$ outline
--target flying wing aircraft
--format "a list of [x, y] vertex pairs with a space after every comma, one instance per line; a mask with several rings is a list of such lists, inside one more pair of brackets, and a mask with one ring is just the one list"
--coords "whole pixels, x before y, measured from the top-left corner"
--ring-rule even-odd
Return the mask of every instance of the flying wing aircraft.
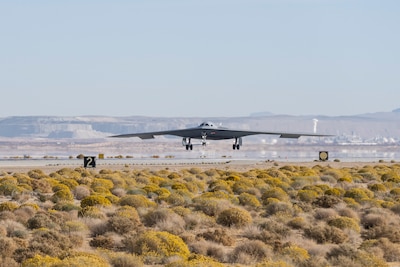
[[234, 130], [223, 127], [219, 127], [215, 125], [211, 122], [202, 122], [199, 126], [191, 128], [173, 130], [150, 132], [137, 133], [116, 135], [110, 137], [123, 138], [134, 137], [138, 137], [142, 139], [152, 139], [156, 136], [163, 135], [169, 135], [182, 137], [182, 145], [186, 147], [186, 150], [193, 150], [193, 145], [190, 139], [201, 139], [203, 147], [206, 143], [206, 139], [215, 140], [236, 139], [233, 145], [233, 149], [239, 150], [242, 143], [242, 137], [246, 136], [263, 134], [270, 135], [278, 135], [282, 138], [298, 138], [302, 136], [327, 137], [332, 135], [311, 134], [307, 133], [293, 133], [271, 132], [252, 131], [240, 130]]

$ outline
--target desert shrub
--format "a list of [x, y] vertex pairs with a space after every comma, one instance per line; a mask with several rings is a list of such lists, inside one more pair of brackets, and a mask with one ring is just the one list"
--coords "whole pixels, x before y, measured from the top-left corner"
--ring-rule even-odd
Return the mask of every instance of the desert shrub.
[[125, 206], [117, 210], [117, 211], [108, 221], [108, 228], [112, 231], [117, 232], [115, 233], [122, 234], [127, 233], [136, 229], [140, 224], [140, 218], [138, 213], [135, 208], [129, 206]]
[[71, 190], [72, 190], [77, 186], [79, 185], [77, 181], [73, 179], [67, 178], [62, 178], [58, 181], [60, 181], [60, 183], [65, 185]]
[[327, 255], [327, 258], [336, 266], [365, 266], [388, 267], [387, 263], [384, 260], [374, 256], [374, 255], [357, 249], [349, 244], [343, 244], [333, 248]]
[[159, 186], [155, 184], [153, 184], [149, 183], [145, 185], [142, 189], [145, 190], [147, 195], [150, 196], [156, 192], [159, 188]]
[[238, 181], [233, 184], [232, 189], [235, 194], [240, 194], [245, 192], [254, 186], [252, 184], [250, 181], [244, 180], [243, 179]]
[[5, 201], [7, 202], [0, 203], [0, 212], [7, 211], [13, 211], [17, 209], [18, 208], [18, 204], [14, 203], [15, 202]]
[[187, 246], [180, 237], [174, 235], [167, 232], [150, 231], [146, 231], [139, 235], [138, 237], [135, 235], [126, 236], [122, 241], [126, 248], [130, 253], [135, 253], [143, 256], [145, 261], [147, 264], [164, 263], [170, 257], [176, 257], [184, 259], [187, 259], [190, 253]]
[[90, 190], [87, 186], [83, 185], [77, 185], [73, 190], [74, 197], [78, 200], [81, 200], [90, 195]]
[[345, 207], [347, 208], [344, 208], [338, 209], [338, 214], [341, 216], [351, 218], [358, 222], [359, 222], [359, 216], [357, 212], [352, 209]]
[[383, 184], [376, 183], [374, 184], [370, 184], [368, 185], [368, 189], [374, 192], [386, 192], [387, 190], [386, 186]]
[[[290, 233], [290, 228], [283, 224], [277, 221], [272, 219], [268, 219], [259, 224], [258, 227], [262, 230], [266, 232], [270, 232], [271, 233], [279, 235], [277, 236], [285, 237], [289, 235]], [[261, 239], [259, 239], [263, 241], [265, 240]]]
[[170, 233], [178, 235], [183, 233], [185, 229], [186, 223], [184, 219], [180, 216], [173, 212], [174, 213], [169, 214], [168, 218], [169, 219], [165, 220], [158, 221], [155, 225], [156, 228], [162, 231], [166, 231]]
[[176, 190], [188, 190], [187, 186], [185, 186], [187, 185], [181, 182], [175, 182], [171, 185], [171, 189]]
[[383, 226], [387, 224], [387, 218], [379, 214], [375, 214], [371, 213], [372, 214], [367, 214], [362, 217], [361, 222], [361, 223], [365, 229], [369, 229], [375, 227], [379, 227]]
[[54, 214], [42, 212], [38, 212], [31, 218], [27, 221], [27, 227], [30, 229], [48, 228], [55, 229], [59, 228], [61, 223], [62, 223], [61, 218], [60, 218]]
[[89, 245], [92, 247], [100, 248], [112, 250], [113, 249], [115, 245], [115, 241], [114, 240], [111, 236], [99, 235], [94, 237], [90, 240]]
[[238, 204], [239, 201], [238, 200], [235, 196], [224, 191], [215, 191], [211, 192], [208, 192], [204, 193], [199, 197], [197, 198], [201, 198], [205, 199], [208, 198], [212, 198], [224, 200], [228, 200], [232, 203], [234, 204]]
[[110, 264], [114, 267], [128, 267], [132, 266], [137, 267], [142, 267], [145, 265], [140, 257], [134, 254], [130, 254], [119, 252], [115, 253], [112, 253], [112, 254], [108, 256]]
[[314, 201], [318, 196], [318, 193], [316, 191], [312, 190], [298, 190], [297, 197], [302, 201], [310, 203]]
[[78, 213], [78, 215], [79, 217], [90, 218], [104, 219], [106, 217], [104, 213], [97, 207], [93, 206], [89, 206], [82, 208]]
[[341, 188], [337, 187], [328, 189], [323, 193], [326, 195], [336, 196], [339, 197], [344, 195], [345, 194], [345, 190]]
[[158, 197], [157, 200], [158, 202], [163, 201], [164, 201], [171, 205], [178, 206], [185, 204], [185, 198], [181, 195], [177, 193], [173, 192], [175, 193], [172, 193], [167, 196], [162, 197]]
[[48, 177], [43, 171], [43, 170], [38, 169], [35, 169], [31, 170], [27, 173], [30, 178], [35, 179], [40, 179]]
[[31, 258], [27, 259], [22, 262], [22, 267], [32, 267], [47, 266], [52, 267], [59, 263], [61, 263], [61, 260], [55, 257], [51, 257], [46, 255], [45, 256], [39, 255], [35, 255]]
[[369, 199], [374, 197], [374, 193], [371, 191], [367, 189], [363, 188], [354, 188], [347, 190], [344, 196], [355, 200], [358, 202], [364, 200]]
[[340, 198], [334, 195], [324, 195], [319, 197], [318, 197], [311, 203], [314, 205], [323, 208], [331, 208], [341, 202]]
[[[356, 209], [360, 207], [360, 205], [355, 199], [347, 197], [342, 198], [342, 200], [350, 207]], [[366, 200], [368, 199], [363, 199]]]
[[334, 184], [337, 182], [337, 179], [334, 179], [336, 178], [330, 175], [323, 175], [320, 177], [321, 181], [329, 183]]
[[273, 198], [269, 198], [267, 201], [270, 203], [266, 204], [264, 216], [266, 217], [277, 214], [292, 214], [293, 211], [292, 204], [288, 202], [279, 201], [279, 200]]
[[95, 193], [101, 195], [107, 195], [111, 193], [109, 189], [108, 189], [104, 187], [99, 186], [95, 187], [91, 187], [91, 190]]
[[20, 267], [20, 263], [19, 265], [14, 259], [9, 257], [4, 257], [6, 258], [0, 258], [0, 266], [13, 267]]
[[28, 258], [30, 258], [38, 254], [47, 255], [53, 257], [61, 257], [68, 254], [68, 251], [73, 247], [68, 237], [65, 236], [56, 231], [44, 229], [41, 229], [34, 232], [27, 248], [20, 248], [16, 250], [14, 254], [17, 262], [24, 262]]
[[105, 197], [100, 195], [90, 195], [92, 196], [85, 197], [81, 202], [81, 207], [84, 208], [88, 206], [101, 206], [105, 207], [107, 206], [111, 206], [111, 202]]
[[5, 258], [9, 257], [11, 258], [14, 252], [17, 247], [15, 243], [12, 238], [5, 237], [1, 237], [0, 240], [0, 258]]
[[252, 241], [247, 241], [237, 246], [233, 251], [230, 256], [230, 262], [242, 264], [247, 265], [253, 264], [261, 261], [267, 258], [269, 258], [273, 256], [272, 250], [269, 246], [258, 240], [250, 240]]
[[193, 206], [195, 210], [200, 211], [209, 216], [217, 216], [227, 205], [227, 201], [214, 198], [197, 197], [193, 199]]
[[101, 188], [105, 188], [107, 190], [111, 190], [114, 186], [113, 182], [111, 180], [99, 178], [95, 178], [97, 179], [94, 179], [91, 185], [91, 188], [94, 189], [99, 187]]
[[215, 218], [207, 215], [201, 212], [194, 212], [185, 216], [184, 218], [186, 225], [186, 229], [190, 230], [199, 229], [199, 228], [203, 229], [207, 229], [216, 225]]
[[174, 211], [174, 212], [182, 217], [189, 215], [192, 212], [191, 209], [181, 206], [175, 206], [177, 207], [172, 207], [171, 210]]
[[0, 194], [6, 196], [10, 196], [17, 193], [21, 193], [23, 190], [15, 184], [6, 182], [2, 182], [1, 184], [0, 182]]
[[297, 265], [298, 265], [303, 262], [304, 262], [310, 258], [310, 256], [307, 250], [298, 246], [294, 245], [289, 245], [291, 246], [286, 246], [286, 247], [282, 249], [281, 254], [287, 257]]
[[329, 209], [316, 209], [314, 213], [314, 217], [315, 219], [320, 220], [327, 221], [332, 219], [336, 217], [337, 215], [337, 211], [333, 209], [327, 208]]
[[51, 193], [52, 191], [52, 186], [48, 181], [44, 179], [39, 179], [41, 180], [32, 180], [31, 184], [32, 188], [35, 192], [42, 193]]
[[400, 215], [400, 203], [398, 204], [396, 204], [391, 207], [391, 211], [398, 215]]
[[233, 207], [225, 210], [220, 213], [217, 218], [217, 223], [228, 227], [234, 226], [237, 227], [242, 227], [247, 225], [251, 223], [252, 222], [252, 218], [248, 211], [241, 209]]
[[382, 250], [384, 254], [383, 256], [386, 261], [391, 262], [399, 262], [400, 260], [400, 244], [397, 244], [390, 242], [390, 240], [386, 238], [381, 238], [375, 242], [374, 246], [377, 246], [382, 249]]
[[51, 200], [55, 203], [57, 203], [61, 201], [71, 201], [73, 200], [73, 196], [70, 190], [68, 189], [66, 190], [59, 190], [55, 192], [51, 198]]
[[70, 190], [68, 186], [64, 184], [59, 183], [59, 181], [54, 181], [54, 183], [52, 187], [52, 191], [55, 192], [62, 190], [70, 191], [68, 190]]
[[289, 199], [289, 197], [286, 192], [282, 189], [278, 187], [277, 187], [265, 191], [262, 195], [261, 198], [263, 202], [264, 205], [268, 204], [268, 200], [269, 198], [273, 198], [277, 199], [281, 201], [288, 201]]
[[253, 208], [257, 208], [261, 206], [261, 204], [257, 198], [257, 197], [248, 193], [244, 192], [245, 193], [241, 193], [238, 198], [239, 200], [239, 204], [245, 206], [251, 207]]
[[120, 198], [112, 194], [106, 194], [105, 197], [107, 199], [111, 202], [111, 204], [117, 205], [119, 203], [120, 199]]
[[16, 217], [14, 213], [10, 211], [6, 211], [8, 210], [0, 212], [0, 221], [11, 220], [11, 221], [15, 221], [16, 219]]
[[400, 243], [400, 231], [398, 230], [399, 226], [390, 224], [391, 225], [385, 225], [372, 227], [362, 232], [362, 237], [365, 239], [373, 239], [386, 238], [390, 240], [391, 242], [396, 243]]
[[288, 226], [293, 228], [294, 229], [302, 229], [306, 227], [307, 223], [304, 218], [300, 217], [296, 217], [292, 219], [287, 223]]
[[61, 267], [80, 266], [88, 266], [105, 267], [109, 267], [109, 264], [107, 260], [98, 255], [93, 254], [85, 252], [78, 252], [80, 253], [75, 253], [70, 256], [65, 258], [59, 263], [54, 264], [54, 267]]
[[209, 267], [224, 267], [225, 265], [218, 262], [212, 258], [207, 256], [197, 254], [193, 254], [186, 260], [177, 261], [167, 264], [166, 267], [204, 267], [202, 266]]
[[143, 222], [146, 226], [151, 227], [155, 225], [160, 222], [164, 221], [168, 221], [174, 215], [176, 215], [172, 210], [163, 208], [158, 208], [158, 209], [148, 212], [143, 218]]
[[190, 249], [193, 254], [191, 255], [199, 255], [203, 256], [210, 257], [214, 260], [213, 262], [216, 260], [221, 262], [225, 262], [227, 257], [226, 253], [226, 249], [223, 246], [210, 241], [206, 241], [201, 239], [202, 240], [198, 240], [190, 242]]
[[121, 198], [119, 204], [122, 206], [126, 205], [129, 206], [135, 207], [136, 209], [140, 208], [144, 208], [155, 207], [156, 205], [157, 204], [153, 202], [144, 196], [142, 195], [128, 195]]
[[3, 220], [2, 222], [1, 220], [1, 225], [5, 228], [2, 228], [6, 231], [5, 234], [6, 236], [11, 237], [16, 237], [21, 239], [25, 239], [27, 238], [29, 233], [28, 232], [26, 229], [26, 227], [22, 224], [13, 220]]
[[115, 188], [112, 190], [112, 194], [120, 198], [125, 196], [126, 194], [126, 190], [123, 188]]
[[328, 225], [336, 227], [343, 230], [346, 229], [350, 229], [355, 231], [359, 233], [360, 231], [360, 227], [357, 222], [353, 219], [352, 218], [339, 216], [340, 217], [334, 218], [328, 221]]
[[[154, 193], [159, 197], [167, 197], [172, 193], [166, 188], [160, 188], [156, 189], [153, 193]], [[185, 188], [184, 190], [186, 190]]]
[[331, 226], [318, 225], [316, 226], [312, 226], [304, 230], [305, 236], [314, 240], [318, 243], [320, 244], [329, 243], [340, 244], [344, 242], [348, 239], [348, 237], [341, 229]]
[[62, 211], [70, 211], [77, 210], [77, 211], [81, 210], [81, 207], [76, 205], [72, 202], [66, 201], [61, 201], [59, 202], [53, 206], [54, 211], [55, 210]]
[[209, 191], [212, 192], [219, 191], [223, 191], [229, 194], [232, 194], [233, 192], [228, 182], [223, 180], [215, 180], [209, 184]]
[[215, 242], [221, 244], [225, 246], [230, 246], [234, 245], [235, 241], [235, 239], [228, 233], [226, 229], [215, 229], [214, 231], [212, 230], [207, 230], [207, 231], [197, 235], [199, 237], [201, 237], [207, 240]]
[[87, 230], [87, 228], [86, 224], [80, 221], [66, 221], [61, 227], [62, 231], [65, 233], [71, 234], [73, 232], [81, 232]]
[[389, 171], [391, 172], [385, 173], [381, 176], [381, 180], [385, 182], [389, 182], [400, 183], [400, 176], [397, 172], [393, 171]]

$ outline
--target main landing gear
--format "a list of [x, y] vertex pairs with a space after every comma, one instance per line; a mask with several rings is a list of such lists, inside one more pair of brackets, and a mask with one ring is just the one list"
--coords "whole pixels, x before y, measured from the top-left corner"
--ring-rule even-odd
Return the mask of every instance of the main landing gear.
[[239, 150], [242, 143], [242, 139], [240, 138], [235, 138], [235, 143], [233, 145], [233, 150], [237, 149], [238, 150]]
[[191, 142], [191, 138], [183, 138], [182, 141], [182, 145], [186, 147], [186, 150], [193, 150], [193, 144]]

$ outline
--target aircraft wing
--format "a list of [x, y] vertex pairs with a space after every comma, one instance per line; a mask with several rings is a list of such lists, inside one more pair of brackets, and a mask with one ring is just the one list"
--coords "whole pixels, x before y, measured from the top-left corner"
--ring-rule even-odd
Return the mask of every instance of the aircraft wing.
[[238, 130], [222, 129], [210, 129], [192, 128], [187, 129], [175, 130], [151, 132], [137, 133], [116, 135], [111, 137], [123, 138], [134, 137], [138, 137], [142, 139], [152, 139], [156, 136], [161, 135], [170, 135], [184, 137], [201, 139], [204, 134], [206, 133], [207, 139], [211, 139], [215, 140], [237, 138], [253, 135], [258, 135], [262, 134], [269, 135], [277, 135], [281, 138], [298, 138], [302, 136], [325, 137], [332, 135], [327, 135], [304, 133], [295, 133], [273, 132], [249, 131]]
[[200, 137], [201, 132], [196, 128], [188, 128], [190, 129], [173, 130], [159, 131], [153, 132], [135, 133], [129, 134], [125, 134], [110, 136], [112, 137], [121, 138], [138, 137], [142, 139], [152, 139], [156, 137], [154, 136], [165, 135], [170, 135], [184, 137], [193, 137], [191, 136], [198, 134]]
[[218, 135], [223, 136], [227, 138], [238, 138], [246, 136], [255, 135], [263, 135], [261, 134], [270, 135], [277, 135], [281, 138], [298, 138], [302, 136], [323, 137], [327, 137], [332, 135], [313, 134], [311, 133], [295, 133], [275, 132], [254, 131], [233, 130], [225, 129], [220, 129], [215, 132], [218, 132]]
[[253, 135], [276, 135], [282, 138], [298, 138], [302, 136], [325, 137], [332, 135], [325, 135], [310, 133], [296, 133], [274, 132], [254, 131], [238, 130], [234, 130], [220, 127], [216, 127], [216, 126], [209, 122], [204, 122], [197, 127], [184, 129], [172, 130], [150, 132], [136, 133], [116, 135], [110, 137], [118, 137], [122, 138], [133, 137], [138, 137], [142, 139], [151, 139], [159, 135], [169, 135], [182, 137], [182, 143], [186, 148], [186, 150], [192, 150], [193, 146], [190, 139], [201, 139], [203, 145], [206, 145], [206, 140], [214, 140], [235, 139], [235, 143], [233, 145], [233, 149], [239, 149], [242, 144], [242, 137]]

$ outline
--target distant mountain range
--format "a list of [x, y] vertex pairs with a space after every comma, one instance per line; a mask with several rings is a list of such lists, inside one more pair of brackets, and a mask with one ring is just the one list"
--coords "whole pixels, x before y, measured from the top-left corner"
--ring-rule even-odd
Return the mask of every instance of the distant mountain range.
[[268, 131], [303, 132], [315, 132], [325, 134], [332, 134], [342, 138], [357, 137], [364, 141], [383, 139], [398, 141], [400, 137], [400, 108], [390, 112], [384, 112], [364, 114], [349, 116], [334, 116], [312, 115], [302, 116], [278, 115], [267, 112], [256, 113], [246, 117], [216, 117], [212, 118], [184, 117], [167, 118], [161, 117], [149, 117], [137, 116], [123, 117], [89, 116], [63, 117], [49, 116], [25, 116], [0, 118], [0, 138], [45, 138], [58, 139], [71, 138], [75, 139], [96, 138], [104, 138], [110, 135], [116, 134], [176, 129], [196, 126], [203, 121], [212, 121], [216, 124], [238, 129]]

